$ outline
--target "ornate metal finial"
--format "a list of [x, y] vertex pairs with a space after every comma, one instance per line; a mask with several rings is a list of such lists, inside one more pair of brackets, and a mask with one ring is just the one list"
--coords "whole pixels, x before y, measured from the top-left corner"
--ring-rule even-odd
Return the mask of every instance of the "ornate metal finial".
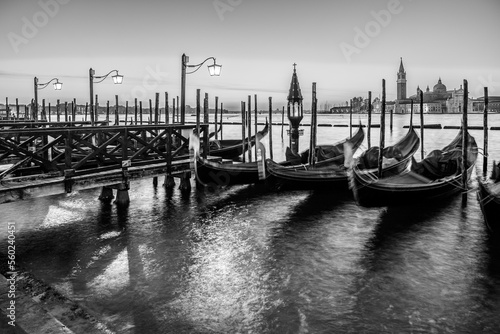
[[294, 73], [296, 71], [296, 67], [297, 65], [295, 62], [293, 65], [294, 69]]

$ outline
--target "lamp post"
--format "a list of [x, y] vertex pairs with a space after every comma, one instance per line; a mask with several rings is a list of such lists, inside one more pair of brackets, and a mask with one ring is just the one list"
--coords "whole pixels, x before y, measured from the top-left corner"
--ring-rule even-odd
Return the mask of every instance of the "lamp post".
[[46, 83], [41, 83], [43, 84], [38, 83], [39, 81], [37, 77], [34, 77], [34, 115], [35, 121], [38, 117], [38, 90], [46, 88], [51, 82], [55, 80], [56, 81], [53, 85], [54, 89], [57, 90], [61, 90], [62, 88], [62, 83], [58, 81], [60, 80], [58, 78], [54, 78], [49, 81]]
[[[198, 64], [194, 65], [188, 65], [189, 57], [183, 54], [181, 60], [182, 71], [181, 72], [181, 124], [185, 124], [185, 100], [186, 78], [186, 74], [191, 74], [199, 70], [204, 63], [209, 60], [213, 60], [213, 64], [208, 66], [210, 76], [219, 76], [220, 74], [222, 65], [216, 64], [216, 59], [213, 57], [209, 57], [202, 62]], [[190, 72], [186, 72], [187, 68], [196, 68]]]
[[121, 84], [123, 81], [123, 75], [119, 75], [118, 70], [113, 70], [103, 76], [95, 76], [95, 72], [96, 71], [91, 68], [89, 70], [89, 75], [90, 97], [90, 111], [92, 127], [94, 125], [95, 113], [94, 115], [93, 96], [93, 87], [94, 81], [95, 79], [99, 80], [94, 83], [99, 83], [105, 80], [111, 73], [116, 72], [116, 74], [112, 76], [112, 77], [114, 84]]

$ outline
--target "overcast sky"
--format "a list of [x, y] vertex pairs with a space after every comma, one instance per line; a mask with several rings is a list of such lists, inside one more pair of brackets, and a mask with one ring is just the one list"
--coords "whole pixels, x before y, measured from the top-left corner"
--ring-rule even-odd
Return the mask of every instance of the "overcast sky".
[[89, 100], [88, 68], [93, 67], [99, 76], [116, 68], [124, 77], [123, 85], [114, 85], [110, 77], [93, 87], [101, 102], [114, 99], [114, 95], [119, 95], [120, 102], [154, 99], [154, 92], [168, 92], [171, 98], [180, 94], [181, 54], [190, 55], [190, 64], [196, 64], [213, 55], [222, 66], [221, 77], [210, 77], [206, 66], [187, 76], [187, 104], [194, 105], [197, 87], [209, 94], [211, 107], [215, 96], [228, 107], [235, 108], [250, 95], [258, 94], [259, 108], [266, 109], [268, 97], [272, 95], [276, 109], [285, 103], [293, 69], [295, 63], [304, 98], [305, 107], [310, 106], [312, 82], [317, 82], [319, 103], [337, 104], [354, 96], [366, 96], [370, 89], [374, 97], [380, 95], [382, 78], [386, 80], [387, 100], [396, 98], [396, 73], [402, 56], [407, 74], [408, 95], [414, 94], [417, 86], [432, 88], [440, 76], [448, 89], [458, 88], [467, 78], [471, 97], [482, 96], [482, 86], [487, 85], [491, 95], [500, 95], [500, 45], [497, 40], [500, 29], [500, 0], [362, 0], [312, 0], [308, 1], [282, 0], [146, 0], [138, 1], [101, 0], [0, 0], [0, 97], [2, 102], [19, 98], [22, 103], [29, 102], [33, 96], [33, 77], [37, 76], [42, 84], [57, 76], [63, 84], [63, 91], [56, 91], [49, 87], [39, 92], [39, 99], [85, 102]]

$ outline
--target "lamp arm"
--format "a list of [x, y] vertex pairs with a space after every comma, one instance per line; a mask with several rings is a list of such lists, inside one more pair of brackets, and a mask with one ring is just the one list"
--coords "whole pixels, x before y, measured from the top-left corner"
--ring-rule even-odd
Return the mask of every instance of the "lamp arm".
[[118, 74], [118, 70], [111, 70], [110, 72], [103, 76], [94, 76], [93, 78], [94, 80], [97, 79], [102, 79], [99, 81], [95, 81], [93, 82], [95, 83], [99, 83], [105, 80], [111, 73], [116, 72], [117, 76]]
[[200, 69], [203, 64], [207, 61], [211, 59], [214, 61], [214, 65], [216, 63], [216, 59], [213, 57], [209, 57], [202, 62], [198, 64], [194, 65], [187, 65], [185, 62], [184, 65], [188, 68], [196, 68], [196, 69], [190, 72], [186, 72], [186, 74], [190, 74], [194, 73]]
[[49, 81], [50, 82], [39, 84], [37, 82], [37, 88], [41, 90], [42, 89], [46, 88], [52, 81], [56, 80], [58, 83], [58, 78], [54, 78]]

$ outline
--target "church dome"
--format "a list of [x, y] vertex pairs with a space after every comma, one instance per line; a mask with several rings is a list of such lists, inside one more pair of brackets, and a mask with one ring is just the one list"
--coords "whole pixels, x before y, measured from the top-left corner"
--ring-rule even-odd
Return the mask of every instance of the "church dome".
[[438, 82], [433, 88], [433, 92], [440, 93], [445, 93], [447, 90], [446, 86], [441, 82], [441, 78], [439, 78]]

